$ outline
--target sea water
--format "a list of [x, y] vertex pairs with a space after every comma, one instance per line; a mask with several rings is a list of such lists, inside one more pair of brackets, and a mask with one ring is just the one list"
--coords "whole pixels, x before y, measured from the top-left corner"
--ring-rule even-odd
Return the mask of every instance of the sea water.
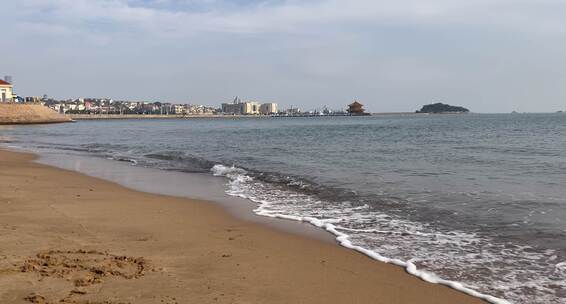
[[470, 114], [465, 115], [420, 115], [357, 117], [136, 120], [81, 121], [71, 124], [20, 127], [0, 130], [0, 137], [4, 142], [36, 151], [55, 151], [66, 154], [108, 158], [139, 166], [190, 173], [206, 173], [226, 179], [226, 193], [251, 200], [257, 204], [255, 211], [259, 215], [305, 221], [330, 231], [342, 245], [362, 252], [373, 258], [407, 267], [407, 271], [428, 281], [445, 284], [495, 303], [566, 303], [566, 114]]

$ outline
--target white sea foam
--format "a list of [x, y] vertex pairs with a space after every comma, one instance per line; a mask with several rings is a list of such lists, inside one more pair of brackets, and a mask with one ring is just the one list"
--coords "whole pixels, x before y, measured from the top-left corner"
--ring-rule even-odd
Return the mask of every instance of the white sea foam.
[[566, 272], [566, 260], [565, 262], [561, 262], [556, 264], [555, 266], [559, 271]]
[[132, 165], [134, 165], [134, 166], [138, 164], [138, 160], [131, 158], [118, 155], [112, 155], [114, 156], [107, 157], [107, 159], [112, 160], [114, 160], [124, 162], [128, 162]]
[[[362, 253], [378, 261], [392, 264], [404, 267], [409, 274], [416, 276], [428, 282], [445, 285], [458, 290], [475, 297], [483, 299], [491, 303], [500, 304], [509, 304], [509, 301], [479, 292], [462, 283], [443, 279], [432, 273], [418, 269], [414, 259], [405, 260], [387, 257], [373, 250], [356, 244], [351, 240], [351, 236], [343, 231], [353, 231], [371, 233], [390, 233], [391, 231], [372, 229], [361, 229], [341, 228], [335, 225], [343, 221], [343, 219], [329, 217], [325, 214], [324, 218], [320, 218], [309, 216], [303, 216], [286, 213], [272, 201], [258, 195], [258, 191], [253, 187], [265, 188], [261, 190], [268, 190], [260, 183], [254, 182], [252, 177], [246, 175], [246, 171], [236, 167], [228, 167], [221, 165], [215, 165], [212, 169], [214, 176], [224, 176], [229, 178], [229, 188], [226, 192], [230, 195], [246, 198], [258, 203], [258, 207], [254, 211], [256, 214], [264, 216], [306, 222], [318, 227], [322, 228], [335, 235], [338, 243], [345, 247]], [[356, 212], [361, 210], [368, 209], [368, 205], [351, 207], [349, 211]], [[303, 199], [307, 201], [313, 199], [300, 194], [292, 194], [296, 198]], [[430, 234], [414, 231], [413, 234], [430, 237]], [[382, 218], [392, 220], [386, 215], [381, 215]], [[268, 192], [275, 192], [278, 190], [272, 190]], [[305, 207], [310, 205], [305, 203]]]

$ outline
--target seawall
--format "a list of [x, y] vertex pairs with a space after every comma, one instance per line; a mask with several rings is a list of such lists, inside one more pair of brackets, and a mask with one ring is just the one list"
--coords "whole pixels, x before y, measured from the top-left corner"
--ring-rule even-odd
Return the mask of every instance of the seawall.
[[0, 104], [0, 124], [8, 125], [13, 124], [37, 124], [54, 123], [71, 122], [71, 119], [63, 115], [61, 115], [49, 108], [38, 104]]

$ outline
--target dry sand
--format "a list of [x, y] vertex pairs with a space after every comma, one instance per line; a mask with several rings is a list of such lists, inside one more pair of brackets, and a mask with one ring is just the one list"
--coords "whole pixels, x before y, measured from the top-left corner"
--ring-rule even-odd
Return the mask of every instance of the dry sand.
[[338, 246], [235, 219], [217, 205], [209, 202], [156, 195], [133, 191], [112, 183], [79, 174], [34, 163], [34, 155], [0, 151], [0, 303], [304, 303], [483, 303], [479, 300], [446, 287], [427, 283], [409, 275], [402, 268], [373, 261], [365, 256]]

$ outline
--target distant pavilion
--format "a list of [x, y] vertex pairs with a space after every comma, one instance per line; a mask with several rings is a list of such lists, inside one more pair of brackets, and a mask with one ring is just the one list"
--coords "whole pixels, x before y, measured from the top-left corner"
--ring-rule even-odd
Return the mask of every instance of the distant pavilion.
[[348, 107], [347, 112], [352, 115], [366, 115], [365, 110], [364, 108], [363, 110], [363, 104], [362, 104], [355, 100], [352, 104], [348, 105]]

